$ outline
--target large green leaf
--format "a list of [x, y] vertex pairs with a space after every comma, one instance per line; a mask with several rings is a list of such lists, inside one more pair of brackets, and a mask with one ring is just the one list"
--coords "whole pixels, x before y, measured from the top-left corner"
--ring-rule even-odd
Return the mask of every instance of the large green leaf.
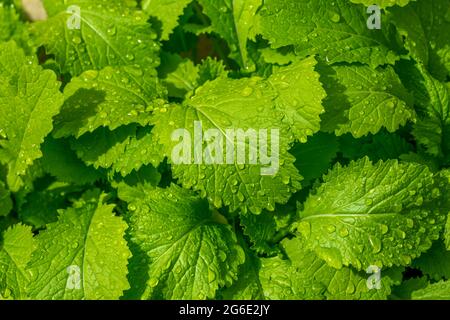
[[441, 281], [433, 284], [430, 284], [426, 287], [422, 289], [412, 292], [412, 300], [450, 300], [450, 281]]
[[423, 273], [427, 275], [431, 278], [437, 281], [444, 279], [450, 279], [450, 252], [445, 248], [445, 244], [441, 241], [436, 241], [433, 245], [427, 252], [421, 255], [418, 259], [413, 262], [413, 267], [420, 269]]
[[372, 0], [350, 0], [351, 2], [359, 4], [363, 4], [366, 6], [370, 6], [374, 4], [378, 5], [381, 8], [391, 7], [396, 5], [399, 6], [403, 7], [407, 5], [410, 2], [416, 0], [380, 0], [376, 1], [376, 3]]
[[63, 101], [62, 95], [59, 91], [60, 84], [56, 79], [55, 74], [49, 70], [44, 70], [39, 66], [36, 58], [26, 57], [22, 50], [13, 42], [0, 44], [0, 90], [0, 161], [8, 166], [8, 173], [7, 180], [9, 187], [12, 191], [17, 191], [23, 183], [22, 178], [36, 159], [42, 156], [40, 146], [46, 136], [52, 129], [52, 117], [58, 113]]
[[374, 134], [378, 132], [384, 127], [391, 133], [415, 118], [415, 113], [412, 107], [412, 96], [403, 86], [393, 68], [389, 66], [384, 68], [380, 67], [374, 70], [367, 66], [353, 65], [351, 66], [334, 66], [330, 68], [325, 67], [321, 68], [322, 80], [328, 95], [324, 102], [326, 112], [322, 117], [322, 130], [329, 132], [335, 132], [338, 136], [349, 132], [356, 138], [361, 137], [370, 133]]
[[[362, 300], [373, 299], [377, 300], [386, 299], [390, 295], [392, 284], [399, 284], [402, 278], [402, 274], [403, 268], [381, 269], [380, 267], [361, 271], [358, 271], [350, 267], [345, 267], [338, 269], [331, 267], [314, 253], [305, 248], [304, 240], [299, 238], [292, 238], [294, 239], [282, 241], [282, 245], [293, 265], [297, 267], [301, 277], [313, 282], [314, 288], [321, 288], [326, 299], [337, 299], [341, 300], [356, 299]], [[380, 278], [371, 279], [373, 273], [379, 271]]]
[[[31, 27], [31, 32], [38, 44], [44, 46], [49, 54], [53, 54], [63, 73], [69, 73], [74, 76], [80, 75], [84, 71], [93, 69], [100, 70], [108, 66], [114, 66], [137, 65], [142, 68], [153, 68], [159, 64], [158, 52], [160, 47], [155, 40], [157, 35], [147, 21], [147, 16], [142, 12], [129, 7], [125, 1], [91, 0], [70, 0], [56, 3], [47, 0], [45, 4], [50, 16], [48, 20], [34, 23]], [[67, 9], [72, 8], [78, 8], [79, 12], [70, 13]], [[79, 21], [79, 27], [75, 24]]]
[[20, 15], [16, 12], [16, 8], [12, 5], [8, 5], [7, 3], [0, 3], [0, 41], [14, 40], [21, 48], [25, 50], [27, 54], [32, 54], [32, 47], [27, 26], [20, 19]]
[[130, 226], [129, 239], [133, 253], [133, 258], [130, 263], [130, 273], [129, 277], [132, 287], [127, 296], [132, 298], [153, 299], [197, 299], [214, 298], [219, 286], [230, 285], [236, 277], [238, 266], [244, 262], [244, 255], [231, 228], [219, 214], [210, 210], [206, 201], [201, 199], [191, 192], [173, 185], [167, 189], [159, 189], [149, 190], [144, 196], [129, 200], [129, 222]]
[[27, 298], [26, 288], [31, 278], [31, 273], [26, 268], [27, 263], [30, 261], [31, 255], [35, 247], [35, 243], [32, 232], [30, 227], [18, 224], [3, 232], [2, 237], [2, 242], [0, 246], [0, 297], [18, 299], [23, 299]]
[[91, 183], [93, 183], [102, 177], [101, 172], [96, 171], [94, 168], [88, 167], [76, 156], [75, 152], [71, 149], [67, 140], [47, 138], [42, 147], [43, 156], [42, 161], [42, 165], [46, 172], [55, 177], [62, 182], [72, 183], [76, 185], [81, 185]]
[[144, 11], [160, 20], [162, 24], [162, 29], [161, 40], [168, 40], [170, 35], [175, 27], [178, 25], [178, 18], [182, 15], [183, 11], [188, 4], [192, 2], [192, 0], [143, 0], [141, 5]]
[[278, 48], [293, 45], [298, 56], [305, 56], [315, 54], [319, 54], [323, 60], [327, 60], [331, 63], [340, 62], [359, 62], [368, 64], [374, 67], [388, 63], [393, 64], [397, 58], [391, 47], [383, 28], [379, 30], [369, 30], [366, 24], [368, 17], [365, 6], [349, 4], [348, 0], [318, 0], [314, 1], [306, 0], [266, 0], [263, 7], [259, 12], [259, 23], [260, 33], [268, 40], [273, 48]]
[[299, 232], [306, 238], [305, 244], [330, 265], [339, 268], [350, 265], [359, 270], [368, 268], [371, 264], [381, 268], [397, 265], [408, 265], [411, 260], [430, 248], [433, 240], [438, 238], [446, 216], [440, 192], [432, 174], [426, 166], [411, 163], [405, 164], [392, 160], [372, 164], [367, 157], [344, 167], [338, 165], [323, 178], [323, 183], [316, 187], [305, 202], [300, 214]]
[[231, 51], [231, 57], [238, 62], [241, 67], [246, 71], [251, 71], [254, 67], [249, 58], [247, 46], [248, 38], [252, 37], [254, 31], [251, 29], [255, 27], [257, 18], [256, 13], [263, 1], [261, 0], [199, 0], [205, 14], [210, 18], [211, 22], [212, 31], [217, 33], [227, 41]]
[[[154, 133], [164, 148], [165, 153], [172, 163], [174, 148], [180, 143], [173, 140], [172, 134], [179, 129], [185, 129], [194, 143], [196, 128], [194, 124], [201, 125], [203, 134], [210, 129], [220, 130], [222, 138], [227, 137], [226, 141], [215, 149], [220, 151], [215, 160], [208, 164], [196, 162], [188, 152], [182, 155], [188, 159], [173, 164], [173, 173], [185, 187], [197, 190], [217, 207], [228, 205], [233, 212], [239, 208], [246, 212], [248, 208], [251, 212], [258, 214], [264, 209], [274, 210], [275, 203], [285, 203], [292, 192], [299, 189], [300, 178], [293, 164], [293, 158], [287, 151], [291, 143], [296, 140], [306, 143], [307, 137], [319, 130], [319, 115], [324, 111], [321, 102], [324, 92], [319, 82], [317, 73], [314, 71], [315, 61], [312, 57], [276, 71], [267, 81], [258, 77], [239, 79], [220, 78], [206, 83], [195, 91], [195, 95], [183, 104], [168, 108], [162, 108], [156, 113]], [[247, 139], [238, 144], [235, 138], [227, 134], [227, 129], [260, 132], [267, 129], [267, 137], [271, 136], [273, 128], [279, 130], [279, 151], [275, 150], [279, 156], [279, 170], [273, 170], [270, 175], [263, 172], [262, 162], [251, 164], [249, 160], [238, 163], [236, 155], [231, 161], [225, 161], [226, 149], [228, 144], [235, 145], [234, 154], [244, 146], [246, 154], [252, 152], [258, 154], [261, 150]], [[277, 145], [272, 142], [266, 144], [268, 149]], [[192, 145], [187, 147], [189, 153], [194, 154], [192, 149]], [[182, 143], [188, 143], [187, 137]]]
[[422, 64], [413, 64], [412, 62], [402, 61], [398, 67], [398, 71], [406, 87], [414, 94], [415, 104], [418, 110], [418, 121], [414, 126], [413, 133], [416, 139], [421, 145], [425, 146], [427, 152], [431, 155], [437, 157], [445, 162], [450, 163], [450, 139], [446, 138], [450, 135], [450, 86], [436, 79], [430, 75]]
[[95, 192], [88, 192], [70, 208], [61, 212], [58, 221], [47, 225], [47, 229], [40, 232], [36, 238], [37, 248], [33, 253], [28, 270], [33, 274], [29, 287], [29, 296], [34, 299], [85, 299], [89, 300], [106, 299], [118, 299], [129, 286], [126, 276], [128, 272], [127, 265], [131, 254], [123, 237], [128, 225], [120, 217], [116, 217], [113, 211], [114, 205], [104, 204], [105, 196]]
[[141, 128], [134, 125], [120, 127], [112, 132], [105, 128], [101, 128], [91, 133], [86, 134], [76, 140], [71, 140], [71, 144], [76, 153], [86, 164], [94, 166], [96, 169], [101, 168], [110, 168], [115, 172], [119, 172], [122, 176], [126, 176], [134, 170], [138, 170], [144, 165], [151, 164], [156, 167], [163, 161], [163, 156], [161, 151], [161, 147], [155, 140], [150, 127]]
[[87, 71], [78, 77], [72, 79], [70, 83], [64, 89], [65, 102], [61, 109], [61, 113], [55, 118], [55, 137], [66, 137], [72, 135], [78, 137], [101, 127], [106, 127], [113, 130], [121, 126], [136, 123], [143, 125], [149, 124], [152, 109], [164, 102], [164, 91], [159, 84], [155, 70], [140, 69], [138, 66], [115, 67], [107, 67], [100, 71]]
[[13, 204], [11, 198], [9, 190], [6, 189], [6, 187], [2, 181], [0, 181], [0, 216], [7, 216], [13, 207]]
[[380, 278], [379, 289], [368, 285], [369, 274], [346, 267], [338, 269], [329, 266], [313, 252], [306, 249], [301, 239], [294, 238], [282, 241], [283, 250], [287, 253], [288, 259], [283, 259], [279, 257], [267, 258], [258, 258], [248, 251], [246, 263], [241, 267], [238, 280], [229, 288], [223, 289], [222, 296], [226, 299], [273, 299], [278, 300], [283, 299], [315, 299], [386, 299], [391, 291], [391, 286], [400, 282], [402, 269], [383, 270]]
[[395, 7], [388, 10], [392, 17], [392, 22], [397, 28], [400, 34], [405, 40], [405, 46], [414, 58], [425, 65], [433, 76], [442, 81], [446, 79], [450, 74], [450, 34], [446, 31], [450, 29], [450, 8], [448, 0], [435, 0], [431, 1], [425, 0], [419, 0], [404, 8]]

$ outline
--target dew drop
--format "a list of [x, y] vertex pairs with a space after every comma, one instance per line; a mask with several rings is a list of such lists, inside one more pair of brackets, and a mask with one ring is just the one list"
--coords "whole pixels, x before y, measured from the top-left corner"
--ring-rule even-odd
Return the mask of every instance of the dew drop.
[[434, 188], [432, 191], [431, 195], [433, 199], [436, 199], [440, 197], [441, 195], [440, 190], [438, 188]]
[[209, 283], [213, 282], [216, 278], [216, 274], [213, 270], [209, 269], [208, 270], [208, 279]]
[[76, 36], [72, 38], [72, 42], [78, 45], [79, 44], [81, 43], [81, 38], [77, 36]]
[[379, 253], [381, 250], [381, 243], [380, 239], [379, 239], [375, 237], [369, 236], [368, 241], [369, 239], [369, 242], [372, 247], [373, 254], [374, 253]]
[[219, 254], [219, 259], [223, 262], [225, 262], [227, 258], [227, 256], [225, 252], [221, 250], [220, 249], [218, 256]]
[[110, 26], [107, 30], [107, 34], [110, 36], [114, 36], [116, 33], [116, 27], [114, 26]]
[[243, 97], [247, 97], [251, 95], [253, 93], [253, 89], [251, 87], [247, 87], [243, 89], [241, 93], [241, 94]]
[[421, 206], [423, 203], [423, 198], [424, 197], [420, 196], [416, 199], [415, 203], [417, 206]]
[[339, 270], [342, 266], [343, 260], [342, 262], [342, 257], [338, 249], [334, 248], [320, 247], [315, 250], [317, 250], [317, 254], [323, 259], [331, 266]]
[[149, 281], [149, 286], [152, 287], [156, 287], [158, 285], [159, 281], [157, 278], [151, 278]]
[[310, 223], [306, 221], [303, 221], [299, 223], [297, 228], [300, 233], [306, 238], [309, 238], [311, 233], [311, 227]]
[[347, 287], [346, 292], [348, 294], [352, 294], [354, 293], [356, 288], [355, 287], [353, 283], [349, 282]]
[[329, 234], [330, 232], [330, 234], [335, 232], [336, 229], [335, 226], [331, 225], [328, 225], [326, 229]]
[[338, 23], [339, 22], [341, 18], [339, 14], [338, 13], [334, 13], [331, 17], [331, 21], [335, 23]]
[[291, 179], [290, 176], [283, 176], [282, 179], [283, 184], [285, 184], [285, 185], [289, 184]]
[[412, 219], [408, 218], [406, 220], [406, 224], [408, 228], [413, 228], [414, 224], [414, 221]]
[[347, 228], [344, 227], [339, 230], [339, 235], [342, 237], [347, 237], [349, 234], [349, 232]]

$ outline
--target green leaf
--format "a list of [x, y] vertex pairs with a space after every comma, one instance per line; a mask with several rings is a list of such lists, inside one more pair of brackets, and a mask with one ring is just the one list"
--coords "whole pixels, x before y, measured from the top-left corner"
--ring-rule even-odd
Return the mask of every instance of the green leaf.
[[134, 209], [129, 216], [130, 223], [129, 240], [132, 244], [134, 258], [130, 261], [130, 273], [129, 277], [132, 287], [127, 297], [147, 299], [197, 299], [214, 298], [219, 286], [230, 285], [236, 277], [238, 266], [244, 262], [244, 253], [238, 244], [230, 226], [222, 223], [224, 217], [218, 218], [218, 213], [211, 212], [207, 202], [201, 199], [191, 192], [173, 185], [167, 189], [156, 189], [148, 192], [145, 197], [136, 199], [129, 203], [129, 208]]
[[27, 195], [24, 201], [21, 205], [18, 213], [21, 220], [22, 221], [35, 227], [36, 228], [41, 228], [50, 223], [56, 222], [58, 219], [58, 209], [65, 209], [70, 206], [69, 200], [73, 200], [78, 199], [82, 192], [82, 188], [68, 185], [60, 182], [53, 183], [43, 190], [37, 190]]
[[356, 140], [353, 136], [349, 134], [344, 135], [339, 138], [339, 142], [340, 150], [345, 158], [352, 160], [356, 160], [365, 156], [367, 156], [374, 162], [381, 160], [397, 159], [402, 155], [413, 151], [413, 146], [404, 139], [403, 137], [396, 133], [389, 133], [385, 131], [382, 131], [375, 135], [369, 135]]
[[11, 199], [9, 190], [6, 187], [2, 181], [0, 181], [0, 217], [3, 216], [7, 216], [12, 209], [13, 208], [13, 204]]
[[178, 24], [178, 18], [182, 15], [184, 10], [188, 4], [192, 2], [192, 0], [144, 0], [141, 5], [144, 11], [148, 13], [148, 14], [157, 18], [162, 22], [162, 31], [161, 40], [168, 40], [170, 35], [175, 28]]
[[148, 71], [128, 66], [114, 68], [108, 67], [100, 71], [86, 71], [80, 76], [71, 80], [64, 90], [65, 102], [60, 113], [55, 120], [55, 131], [54, 136], [58, 138], [73, 135], [78, 137], [101, 127], [108, 127], [111, 131], [126, 124], [137, 123], [143, 126], [149, 123], [153, 106], [163, 103], [164, 94], [156, 76], [156, 70]]
[[294, 53], [289, 51], [288, 52], [284, 52], [280, 49], [290, 48], [288, 47], [281, 48], [277, 50], [276, 50], [269, 47], [265, 48], [260, 50], [260, 51], [262, 59], [267, 63], [274, 64], [283, 65], [287, 65], [292, 62], [296, 60], [296, 57]]
[[[204, 85], [198, 90], [196, 95], [185, 106], [177, 105], [156, 115], [154, 133], [158, 140], [164, 147], [164, 153], [171, 161], [179, 155], [171, 156], [178, 143], [170, 138], [175, 129], [186, 129], [190, 136], [194, 137], [194, 121], [201, 122], [203, 133], [210, 129], [217, 129], [224, 133], [227, 128], [241, 128], [245, 131], [251, 127], [255, 130], [276, 127], [277, 123], [272, 104], [272, 97], [257, 98], [269, 87], [261, 87], [262, 82], [258, 80], [254, 85], [249, 79], [237, 80], [219, 79]], [[187, 188], [192, 188], [198, 191], [218, 208], [228, 204], [233, 212], [241, 208], [246, 213], [248, 209], [254, 213], [259, 213], [265, 208], [273, 211], [276, 203], [286, 203], [292, 192], [299, 189], [301, 178], [293, 164], [294, 159], [287, 151], [286, 141], [281, 140], [279, 154], [281, 166], [274, 176], [261, 175], [263, 167], [258, 164], [237, 164], [236, 158], [229, 164], [224, 164], [224, 160], [220, 158], [211, 164], [196, 164], [189, 154], [186, 163], [174, 163], [172, 167], [173, 175]], [[242, 96], [242, 92], [251, 86], [255, 86], [256, 93], [248, 97]], [[250, 149], [249, 144], [245, 141], [246, 159]], [[181, 143], [191, 149], [187, 139]], [[268, 108], [262, 115], [258, 109]], [[231, 101], [231, 103], [225, 103], [220, 101]], [[226, 93], [222, 90], [227, 87]], [[282, 132], [279, 137], [283, 139]], [[228, 100], [223, 100], [226, 95]], [[237, 140], [234, 137], [235, 146]]]
[[264, 284], [260, 281], [259, 272], [261, 268], [261, 259], [256, 256], [252, 251], [247, 249], [245, 259], [245, 263], [239, 267], [238, 278], [230, 287], [223, 288], [218, 295], [225, 300], [261, 300], [265, 298], [264, 290], [265, 292]]
[[447, 250], [450, 250], [450, 170], [442, 170], [439, 174], [439, 188], [442, 195], [442, 197], [445, 201], [445, 205], [444, 206], [448, 213], [448, 215], [444, 233], [444, 237], [445, 243]]
[[[378, 0], [376, 3], [380, 8], [384, 8], [388, 7], [397, 6], [403, 7], [407, 5], [408, 3], [412, 1], [417, 1], [415, 0]], [[363, 4], [366, 6], [370, 6], [374, 4], [375, 2], [372, 0], [349, 0], [352, 2], [358, 4]]]
[[52, 129], [52, 117], [58, 113], [63, 100], [62, 96], [59, 91], [60, 84], [52, 71], [43, 69], [37, 65], [37, 59], [26, 57], [22, 51], [12, 42], [0, 44], [0, 58], [3, 62], [0, 66], [0, 161], [8, 166], [7, 182], [11, 191], [17, 191], [23, 183], [22, 178], [34, 161], [42, 156], [40, 146], [46, 136]]
[[446, 138], [450, 135], [450, 86], [437, 80], [430, 75], [421, 64], [414, 64], [410, 62], [402, 61], [398, 68], [400, 74], [403, 82], [410, 91], [414, 93], [415, 103], [418, 109], [418, 120], [413, 129], [413, 134], [418, 142], [425, 147], [427, 152], [431, 155], [445, 160], [450, 164], [450, 140]]
[[225, 69], [222, 61], [210, 58], [203, 60], [201, 64], [195, 65], [191, 60], [182, 58], [175, 54], [163, 53], [161, 59], [161, 65], [159, 68], [159, 74], [168, 90], [170, 97], [181, 98], [192, 95], [194, 90], [208, 81], [211, 81], [220, 77], [227, 77], [228, 73]]
[[[373, 299], [378, 300], [387, 298], [391, 292], [391, 286], [401, 282], [403, 268], [384, 269], [380, 268], [379, 288], [371, 280], [372, 273], [367, 273], [363, 271], [358, 271], [352, 268], [346, 267], [336, 269], [330, 266], [313, 252], [305, 248], [305, 244], [303, 240], [299, 238], [292, 238], [294, 239], [282, 241], [282, 245], [292, 263], [297, 269], [300, 277], [308, 281], [312, 282], [313, 289], [317, 290], [321, 289], [326, 299], [339, 300], [357, 299], [362, 300]], [[304, 288], [310, 287], [305, 284]], [[375, 269], [370, 271], [376, 272]]]
[[331, 134], [319, 132], [308, 140], [308, 142], [304, 144], [296, 144], [290, 152], [296, 157], [296, 162], [295, 164], [301, 174], [304, 178], [302, 184], [304, 187], [309, 185], [324, 174], [330, 166], [331, 162], [337, 155], [339, 146], [337, 138]]
[[46, 172], [57, 178], [60, 182], [74, 183], [72, 184], [79, 185], [93, 183], [102, 177], [101, 173], [90, 167], [88, 167], [79, 159], [71, 148], [67, 140], [47, 138], [42, 147], [43, 156], [42, 160], [42, 164]]
[[419, 154], [411, 152], [404, 154], [399, 157], [401, 161], [408, 162], [416, 163], [426, 165], [429, 167], [430, 171], [435, 172], [439, 171], [440, 164], [438, 163], [437, 163], [436, 159], [424, 153]]
[[255, 25], [257, 17], [256, 13], [263, 1], [261, 0], [198, 0], [203, 8], [203, 12], [210, 18], [211, 22], [212, 31], [218, 34], [227, 41], [231, 51], [231, 56], [240, 66], [246, 72], [251, 71], [255, 68], [249, 58], [247, 48], [248, 39], [253, 35], [252, 29]]
[[110, 168], [115, 172], [119, 172], [123, 177], [145, 165], [151, 164], [156, 167], [162, 162], [163, 158], [160, 146], [155, 140], [150, 127], [138, 127], [134, 125], [124, 126], [112, 131], [105, 128], [101, 128], [91, 133], [86, 134], [76, 140], [71, 139], [71, 145], [78, 155], [86, 164], [94, 166], [96, 169], [101, 168]]
[[118, 299], [129, 286], [126, 278], [128, 260], [131, 254], [123, 237], [128, 225], [120, 218], [113, 215], [114, 205], [103, 204], [105, 196], [96, 191], [86, 193], [73, 207], [61, 212], [58, 222], [47, 225], [47, 229], [36, 236], [37, 248], [33, 255], [28, 269], [33, 275], [29, 288], [29, 294], [32, 299], [85, 299], [89, 300], [106, 299]]
[[[277, 256], [273, 258], [261, 258], [261, 268], [259, 274], [259, 280], [262, 284], [264, 289], [264, 295], [266, 299], [275, 300], [295, 300], [302, 299], [314, 300], [323, 299], [323, 288], [321, 287], [314, 286], [314, 281], [305, 277], [299, 272], [297, 267], [287, 260], [283, 260]], [[306, 292], [305, 288], [312, 288]]]
[[259, 254], [273, 255], [280, 252], [277, 243], [279, 241], [280, 235], [282, 236], [287, 232], [284, 230], [288, 228], [296, 218], [294, 209], [288, 206], [285, 208], [278, 207], [274, 212], [263, 211], [260, 215], [248, 214], [240, 214], [240, 220], [244, 234], [248, 236], [253, 245], [251, 248]]
[[228, 72], [225, 67], [222, 60], [218, 60], [215, 58], [208, 57], [201, 62], [198, 66], [198, 80], [197, 78], [198, 85], [202, 85], [208, 81], [216, 80], [214, 79], [221, 77], [227, 78]]
[[[58, 14], [63, 11], [64, 11], [70, 6], [74, 4], [79, 6], [80, 0], [42, 0], [46, 11], [49, 16], [53, 16]], [[114, 2], [114, 6], [118, 6], [121, 8], [134, 8], [138, 5], [135, 0], [118, 0]], [[102, 4], [105, 3], [101, 0], [94, 0], [90, 1], [90, 5], [97, 5], [98, 9], [102, 9]], [[12, 0], [17, 1], [19, 0]]]
[[31, 54], [33, 50], [32, 46], [31, 46], [29, 34], [25, 24], [20, 20], [20, 16], [18, 15], [14, 6], [4, 3], [0, 3], [0, 41], [5, 41], [14, 40], [21, 48], [25, 50], [27, 54]]
[[430, 284], [426, 287], [422, 289], [412, 292], [412, 298], [414, 300], [450, 300], [450, 281], [441, 281], [433, 284]]
[[359, 62], [368, 64], [373, 67], [385, 64], [393, 64], [397, 59], [396, 54], [391, 50], [391, 46], [383, 30], [368, 30], [367, 25], [368, 16], [364, 6], [349, 4], [347, 0], [337, 0], [333, 1], [325, 0], [310, 1], [306, 0], [266, 0], [262, 8], [259, 12], [259, 30], [263, 37], [270, 41], [271, 48], [278, 48], [293, 45], [298, 56], [303, 57], [310, 55], [319, 54], [323, 60], [327, 60], [331, 63], [342, 62]]
[[42, 159], [38, 159], [27, 169], [26, 174], [22, 179], [23, 181], [23, 186], [18, 190], [20, 191], [15, 192], [14, 196], [17, 206], [20, 207], [24, 202], [25, 197], [36, 190], [38, 186], [37, 185], [39, 181], [42, 181], [46, 174], [42, 164]]
[[315, 70], [317, 62], [314, 58], [308, 58], [301, 61], [297, 61], [286, 67], [277, 68], [268, 80], [269, 84], [277, 91], [278, 96], [274, 103], [277, 110], [283, 114], [282, 122], [289, 127], [296, 140], [305, 143], [308, 137], [320, 129], [320, 119], [319, 115], [325, 112], [321, 102], [326, 98], [326, 94], [319, 79], [319, 74]]
[[322, 115], [322, 130], [329, 132], [335, 132], [337, 136], [350, 132], [356, 139], [370, 133], [375, 134], [384, 127], [391, 133], [415, 118], [415, 113], [412, 107], [412, 96], [404, 87], [392, 67], [378, 68], [374, 70], [366, 66], [353, 65], [351, 66], [334, 66], [330, 68], [322, 67], [321, 71], [323, 83], [328, 95], [324, 102], [326, 112]]
[[[137, 171], [134, 171], [129, 175], [123, 178], [118, 178], [112, 182], [112, 186], [117, 189], [118, 197], [122, 200], [126, 202], [131, 202], [138, 198], [145, 198], [147, 194], [153, 190], [157, 186], [161, 179], [161, 174], [154, 167], [150, 166], [146, 166]], [[132, 204], [131, 207], [132, 210]]]
[[393, 287], [392, 293], [390, 298], [394, 300], [407, 300], [411, 299], [412, 292], [413, 292], [426, 287], [429, 283], [429, 282], [426, 277], [421, 277], [419, 278], [414, 278], [408, 279], [403, 281], [400, 285]]
[[167, 88], [168, 88], [169, 96], [173, 97], [184, 98], [187, 93], [193, 91], [198, 86], [197, 82], [198, 74], [198, 67], [191, 60], [186, 58], [184, 59], [177, 54], [163, 53], [161, 56], [161, 65], [159, 69], [159, 74]]
[[[300, 178], [293, 164], [293, 158], [287, 151], [290, 143], [297, 139], [302, 142], [319, 129], [319, 115], [323, 110], [319, 99], [325, 95], [314, 70], [315, 61], [312, 57], [278, 70], [267, 80], [255, 77], [236, 80], [221, 78], [208, 82], [196, 90], [195, 95], [182, 105], [177, 105], [168, 109], [162, 108], [156, 115], [154, 133], [158, 140], [164, 147], [164, 154], [170, 157], [179, 143], [171, 138], [176, 129], [183, 129], [193, 138], [195, 134], [194, 122], [201, 123], [203, 133], [210, 129], [219, 130], [224, 138], [228, 128], [240, 128], [244, 131], [251, 130], [266, 130], [270, 136], [272, 128], [280, 130], [279, 156], [281, 165], [273, 176], [261, 175], [262, 164], [238, 163], [237, 158], [227, 161], [219, 155], [211, 164], [195, 163], [190, 155], [184, 155], [187, 159], [181, 163], [173, 163], [173, 173], [187, 189], [192, 187], [210, 200], [217, 208], [227, 204], [233, 212], [240, 208], [245, 212], [249, 209], [257, 214], [266, 209], [273, 211], [275, 203], [286, 203], [291, 193], [300, 188]], [[259, 152], [245, 140], [235, 150], [240, 149], [245, 142], [246, 160], [248, 151]], [[226, 155], [225, 146], [237, 139], [227, 137], [227, 142], [218, 147]], [[300, 72], [304, 72], [305, 78], [300, 77]], [[187, 144], [187, 139], [181, 143]]]
[[[159, 64], [158, 52], [159, 46], [155, 39], [157, 37], [150, 24], [146, 22], [147, 17], [142, 11], [138, 11], [125, 5], [123, 1], [93, 0], [71, 0], [58, 3], [49, 12], [49, 20], [37, 22], [31, 25], [31, 33], [37, 43], [45, 46], [48, 54], [53, 54], [63, 73], [69, 73], [73, 76], [78, 76], [84, 71], [95, 69], [100, 70], [108, 66], [113, 67], [117, 66], [136, 65], [142, 68], [147, 68], [151, 69]], [[75, 13], [67, 13], [67, 9], [72, 6], [77, 6], [80, 10], [79, 15]], [[46, 0], [45, 4], [47, 9], [54, 4]], [[80, 30], [75, 23], [78, 19], [80, 23]], [[72, 22], [72, 27], [68, 27]]]
[[366, 157], [345, 167], [338, 165], [323, 178], [324, 182], [316, 187], [305, 202], [300, 214], [301, 219], [297, 230], [306, 238], [305, 245], [334, 268], [351, 265], [359, 270], [375, 265], [381, 268], [397, 265], [408, 265], [411, 260], [430, 248], [432, 241], [437, 239], [444, 222], [443, 201], [440, 193], [433, 179], [433, 175], [426, 166], [409, 163], [405, 164], [392, 160], [372, 164]]
[[450, 35], [445, 31], [450, 29], [450, 12], [449, 5], [447, 0], [437, 0], [431, 1], [423, 0], [419, 0], [404, 8], [400, 8], [396, 7], [389, 9], [391, 16], [392, 22], [396, 27], [399, 33], [405, 40], [405, 46], [409, 51], [412, 57], [425, 65], [433, 76], [442, 81], [450, 74]]
[[370, 289], [367, 284], [370, 274], [359, 272], [351, 268], [336, 269], [327, 265], [326, 262], [317, 257], [312, 251], [305, 249], [301, 240], [297, 238], [289, 240], [282, 240], [282, 246], [289, 259], [285, 260], [279, 257], [267, 258], [258, 258], [248, 251], [245, 265], [241, 266], [238, 280], [229, 288], [224, 289], [221, 294], [224, 299], [237, 299], [241, 300], [258, 299], [274, 299], [278, 300], [313, 299], [386, 299], [391, 291], [391, 286], [400, 283], [402, 269], [381, 270], [380, 289], [374, 288]]
[[0, 295], [7, 299], [7, 296], [17, 300], [27, 298], [26, 287], [31, 278], [31, 273], [25, 268], [30, 259], [32, 253], [35, 248], [35, 242], [31, 231], [31, 227], [25, 226], [21, 224], [17, 224], [4, 231], [2, 237], [2, 241], [0, 249]]
[[423, 273], [429, 276], [432, 280], [438, 281], [443, 279], [450, 280], [450, 251], [447, 251], [443, 242], [444, 241], [436, 241], [433, 245], [427, 252], [423, 254], [417, 259], [413, 263], [413, 267], [420, 269]]
[[[264, 258], [257, 258], [251, 251], [247, 251], [245, 264], [240, 267], [238, 280], [230, 287], [225, 289], [221, 292], [221, 296], [227, 300], [292, 300], [305, 299], [314, 300], [323, 299], [323, 287], [314, 286], [314, 281], [305, 277], [299, 272], [297, 267], [288, 260], [284, 260], [280, 257]], [[307, 292], [304, 288], [310, 288]]]

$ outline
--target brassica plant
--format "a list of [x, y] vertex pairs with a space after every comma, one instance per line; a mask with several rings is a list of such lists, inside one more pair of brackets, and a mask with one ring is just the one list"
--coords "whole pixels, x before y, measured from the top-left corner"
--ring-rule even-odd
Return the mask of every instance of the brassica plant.
[[0, 299], [387, 299], [450, 299], [450, 121], [450, 0], [42, 0], [42, 8], [31, 8], [20, 0], [0, 0]]

